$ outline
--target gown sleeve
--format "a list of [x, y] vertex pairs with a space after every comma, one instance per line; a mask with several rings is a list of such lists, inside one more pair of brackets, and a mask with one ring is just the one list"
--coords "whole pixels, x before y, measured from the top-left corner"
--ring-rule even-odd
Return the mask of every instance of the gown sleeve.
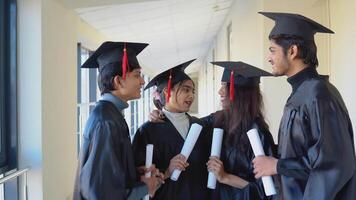
[[[241, 191], [242, 194], [239, 195], [239, 199], [248, 200], [254, 200], [258, 199], [263, 200], [272, 199], [273, 197], [272, 196], [268, 197], [265, 194], [262, 179], [257, 179], [252, 178], [252, 180], [246, 180], [249, 182]], [[263, 131], [259, 128], [258, 131], [264, 151], [267, 156], [274, 156], [275, 149], [273, 138], [269, 131]], [[252, 149], [251, 148], [248, 152], [249, 156], [250, 154], [251, 161], [252, 162], [248, 163], [250, 169], [249, 171], [251, 172], [250, 177], [254, 177], [253, 172], [252, 160], [255, 157], [252, 151]], [[254, 128], [258, 128], [259, 127], [255, 124]]]
[[134, 156], [136, 168], [137, 167], [145, 165], [146, 153], [146, 146], [148, 143], [146, 134], [144, 130], [144, 128], [140, 127], [136, 132], [132, 143]]
[[245, 200], [260, 200], [269, 199], [269, 197], [266, 197], [264, 192], [263, 185], [262, 181], [261, 180], [257, 180], [253, 182], [249, 182], [249, 184], [245, 186], [242, 190], [242, 194], [239, 196], [243, 197], [238, 199]]
[[[151, 137], [155, 137], [154, 134], [152, 135], [148, 134], [150, 133], [154, 133], [154, 129], [149, 125], [147, 124], [143, 124], [136, 132], [133, 141], [133, 149], [135, 161], [135, 166], [138, 167], [143, 166], [145, 165], [146, 155], [146, 148], [147, 144], [152, 144], [152, 140], [156, 140], [155, 139]], [[158, 150], [159, 148], [154, 146], [153, 151], [153, 164], [156, 164], [156, 168], [161, 172], [164, 173], [166, 169], [162, 167], [158, 167], [157, 159], [161, 156], [163, 157], [162, 153]]]
[[355, 169], [355, 157], [353, 143], [353, 132], [347, 112], [338, 104], [332, 101], [325, 99], [319, 99], [312, 102], [308, 109], [308, 119], [302, 119], [308, 121], [306, 128], [310, 138], [306, 154], [300, 157], [284, 159], [279, 159], [277, 166], [278, 173], [283, 175], [305, 180], [307, 182], [304, 192], [303, 199], [334, 199], [336, 195], [340, 190], [349, 180], [353, 176]]
[[200, 118], [201, 121], [203, 126], [208, 130], [212, 130], [214, 127], [214, 116], [215, 115], [211, 114], [210, 115]]
[[120, 138], [114, 136], [114, 125], [107, 122], [99, 122], [94, 129], [89, 148], [89, 156], [81, 171], [81, 193], [89, 199], [97, 200], [126, 199], [125, 173], [121, 161], [120, 155], [115, 148], [120, 148]]

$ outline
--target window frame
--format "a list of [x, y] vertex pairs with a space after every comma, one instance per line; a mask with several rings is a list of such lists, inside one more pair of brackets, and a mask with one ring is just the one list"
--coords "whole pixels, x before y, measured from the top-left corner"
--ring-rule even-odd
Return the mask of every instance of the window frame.
[[229, 62], [232, 56], [231, 53], [232, 55], [232, 35], [233, 37], [232, 32], [232, 22], [230, 22], [226, 29], [226, 33], [227, 39], [226, 37], [227, 41], [226, 40], [227, 44], [227, 60], [229, 60]]
[[2, 140], [0, 155], [0, 174], [2, 174], [17, 168], [18, 163], [17, 160], [17, 152], [18, 154], [17, 145], [18, 144], [17, 137], [17, 47], [17, 7], [16, 0], [4, 0], [0, 2], [0, 77], [0, 125], [0, 136]]

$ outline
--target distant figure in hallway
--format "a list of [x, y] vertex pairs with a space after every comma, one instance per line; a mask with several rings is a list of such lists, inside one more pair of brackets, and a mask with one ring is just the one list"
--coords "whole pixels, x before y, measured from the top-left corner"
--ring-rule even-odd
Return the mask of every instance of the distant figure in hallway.
[[278, 158], [262, 156], [254, 159], [256, 178], [263, 176], [278, 174], [281, 180], [281, 189], [282, 199], [290, 200], [294, 199], [313, 200], [352, 200], [356, 199], [356, 178], [355, 174], [356, 164], [354, 142], [352, 126], [348, 112], [340, 93], [328, 80], [326, 76], [319, 75], [315, 69], [318, 65], [317, 50], [314, 40], [314, 34], [318, 32], [327, 33], [334, 33], [331, 30], [306, 17], [296, 14], [261, 12], [259, 13], [275, 21], [275, 25], [269, 36], [270, 42], [268, 61], [272, 64], [273, 74], [277, 76], [288, 76], [287, 81], [292, 85], [292, 92], [286, 103], [279, 130], [279, 141]]
[[73, 200], [116, 200], [133, 199], [137, 200], [142, 198], [148, 194], [153, 196], [157, 187], [160, 183], [159, 172], [153, 168], [150, 169], [154, 176], [147, 178], [143, 176], [139, 177], [136, 171], [128, 128], [123, 115], [123, 110], [128, 107], [127, 101], [140, 98], [141, 89], [144, 84], [144, 80], [141, 76], [141, 68], [136, 57], [148, 44], [139, 43], [113, 42], [104, 42], [82, 66], [82, 68], [98, 68], [99, 72], [98, 82], [102, 97], [97, 103], [90, 115], [85, 128], [83, 138], [83, 142], [80, 154], [74, 193]]

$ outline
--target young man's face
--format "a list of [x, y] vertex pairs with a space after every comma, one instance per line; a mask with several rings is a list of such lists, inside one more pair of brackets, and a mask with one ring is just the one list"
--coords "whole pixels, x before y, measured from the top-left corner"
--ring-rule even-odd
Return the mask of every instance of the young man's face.
[[139, 68], [127, 73], [126, 78], [125, 80], [122, 80], [122, 85], [123, 85], [122, 89], [122, 93], [125, 95], [126, 99], [130, 100], [137, 99], [141, 97], [141, 89], [142, 89], [145, 82], [141, 75], [141, 69]]
[[272, 74], [276, 76], [281, 76], [286, 75], [290, 67], [287, 56], [284, 54], [283, 50], [284, 49], [273, 41], [275, 40], [270, 40], [270, 44], [268, 57], [268, 62], [270, 62], [272, 66]]

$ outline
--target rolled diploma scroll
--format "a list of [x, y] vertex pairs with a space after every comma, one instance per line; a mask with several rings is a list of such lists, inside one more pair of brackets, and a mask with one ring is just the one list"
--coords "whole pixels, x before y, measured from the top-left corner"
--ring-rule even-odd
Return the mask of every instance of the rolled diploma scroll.
[[[148, 144], [146, 147], [146, 160], [145, 167], [148, 168], [152, 165], [153, 151], [153, 146], [152, 144]], [[145, 175], [145, 177], [149, 178], [150, 176], [151, 178], [151, 172], [147, 172]], [[149, 195], [146, 195], [144, 198], [144, 200], [149, 200]]]
[[[259, 136], [258, 132], [255, 128], [248, 131], [247, 134], [253, 150], [255, 156], [264, 156], [265, 154], [262, 145], [261, 140]], [[276, 190], [274, 185], [273, 180], [271, 176], [263, 176], [262, 179], [263, 184], [265, 192], [267, 196], [275, 195], [276, 194]]]
[[[223, 136], [223, 130], [219, 128], [214, 128], [213, 135], [211, 150], [211, 156], [215, 156], [219, 158], [220, 158], [221, 148]], [[211, 189], [215, 189], [216, 187], [216, 178], [213, 172], [209, 172], [208, 176], [208, 180], [207, 187]]]
[[[185, 156], [185, 157], [187, 160], [189, 156], [194, 147], [195, 144], [199, 136], [202, 129], [202, 126], [198, 124], [194, 123], [191, 127], [188, 133], [188, 135], [184, 143], [183, 147], [181, 151], [181, 154]], [[177, 181], [180, 175], [181, 171], [182, 170], [177, 170], [174, 170], [170, 178], [171, 180], [176, 181]]]

